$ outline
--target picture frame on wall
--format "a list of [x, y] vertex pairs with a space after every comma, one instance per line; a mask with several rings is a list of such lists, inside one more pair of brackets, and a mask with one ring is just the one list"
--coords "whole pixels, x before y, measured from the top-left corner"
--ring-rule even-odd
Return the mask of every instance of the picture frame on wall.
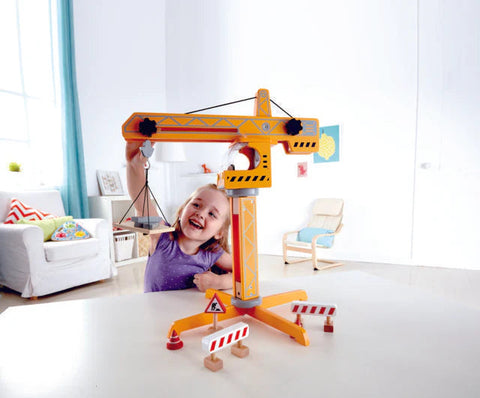
[[100, 190], [102, 196], [124, 195], [122, 184], [119, 173], [115, 171], [97, 170], [97, 178]]
[[340, 158], [339, 152], [340, 152], [340, 125], [333, 125], [333, 126], [320, 127], [319, 149], [318, 152], [314, 153], [314, 163], [339, 162]]
[[301, 162], [297, 163], [297, 176], [298, 178], [307, 177], [308, 175], [308, 163], [306, 162]]

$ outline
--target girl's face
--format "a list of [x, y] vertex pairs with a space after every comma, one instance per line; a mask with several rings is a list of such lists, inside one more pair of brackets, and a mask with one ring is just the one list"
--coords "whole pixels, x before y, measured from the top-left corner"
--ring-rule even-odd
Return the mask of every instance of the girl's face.
[[229, 204], [228, 200], [222, 192], [214, 189], [207, 188], [202, 190], [187, 203], [181, 214], [180, 219], [181, 232], [187, 238], [198, 241], [201, 244], [207, 241], [213, 237], [216, 239], [221, 239], [221, 230], [227, 217], [229, 217]]

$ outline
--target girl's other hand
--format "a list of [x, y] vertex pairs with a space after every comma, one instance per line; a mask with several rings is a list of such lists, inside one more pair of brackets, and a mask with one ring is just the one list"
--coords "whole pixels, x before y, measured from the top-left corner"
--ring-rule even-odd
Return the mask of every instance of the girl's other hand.
[[205, 292], [208, 288], [215, 289], [219, 289], [218, 283], [218, 279], [219, 275], [215, 274], [210, 271], [207, 271], [201, 274], [196, 274], [195, 273], [193, 282], [201, 292]]

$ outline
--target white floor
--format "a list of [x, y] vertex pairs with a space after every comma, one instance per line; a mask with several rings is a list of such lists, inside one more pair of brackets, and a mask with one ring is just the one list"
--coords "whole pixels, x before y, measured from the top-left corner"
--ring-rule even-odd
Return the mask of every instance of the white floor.
[[[286, 266], [280, 256], [260, 255], [259, 262], [259, 279], [264, 280], [280, 279], [292, 277], [314, 275], [320, 276], [324, 273], [329, 273], [359, 271], [399, 283], [442, 297], [454, 300], [470, 307], [480, 309], [480, 271], [462, 270], [441, 268], [409, 266], [355, 262], [346, 262], [343, 266], [322, 271], [313, 271], [310, 261]], [[0, 313], [10, 306], [27, 305], [100, 297], [139, 294], [143, 292], [143, 277], [145, 266], [145, 260], [119, 268], [118, 276], [109, 280], [70, 289], [66, 291], [32, 300], [24, 299], [17, 293], [5, 288], [0, 288]]]
[[[207, 304], [205, 296], [195, 290], [142, 294], [143, 264], [123, 267], [118, 278], [43, 298], [31, 303], [6, 290], [1, 301], [29, 305], [9, 309], [0, 315], [0, 396], [12, 398], [38, 397], [59, 398], [76, 396], [129, 398], [141, 392], [144, 397], [159, 396], [159, 386], [179, 397], [208, 394], [211, 398], [256, 396], [263, 397], [347, 397], [396, 398], [411, 397], [434, 398], [476, 398], [480, 396], [479, 362], [480, 354], [480, 323], [478, 294], [475, 288], [479, 280], [479, 272], [373, 264], [351, 263], [332, 270], [313, 272], [309, 263], [285, 266], [279, 257], [261, 256], [260, 261], [261, 279], [260, 290], [263, 297], [282, 292], [305, 290], [311, 302], [336, 303], [339, 310], [334, 320], [335, 334], [323, 333], [323, 317], [303, 317], [302, 321], [310, 342], [307, 349], [281, 333], [248, 316], [242, 317], [251, 330], [247, 342], [251, 354], [240, 362], [226, 352], [219, 353], [225, 367], [217, 373], [209, 372], [203, 365], [205, 354], [200, 347], [200, 341], [205, 335], [206, 327], [182, 332], [183, 349], [179, 351], [166, 350], [165, 345], [173, 320], [202, 311]], [[289, 304], [276, 307], [271, 311], [286, 319], [293, 319]], [[103, 297], [42, 305], [36, 303], [77, 299], [87, 297]]]

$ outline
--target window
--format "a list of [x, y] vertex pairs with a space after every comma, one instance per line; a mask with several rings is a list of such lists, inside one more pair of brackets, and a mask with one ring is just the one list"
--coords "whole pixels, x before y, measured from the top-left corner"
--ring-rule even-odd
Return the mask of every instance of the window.
[[9, 162], [21, 163], [23, 183], [29, 187], [44, 185], [49, 186], [58, 186], [62, 184], [63, 164], [59, 85], [58, 68], [58, 46], [56, 8], [56, 0], [0, 0], [0, 53], [2, 57], [0, 64], [0, 180], [15, 178], [8, 171]]

